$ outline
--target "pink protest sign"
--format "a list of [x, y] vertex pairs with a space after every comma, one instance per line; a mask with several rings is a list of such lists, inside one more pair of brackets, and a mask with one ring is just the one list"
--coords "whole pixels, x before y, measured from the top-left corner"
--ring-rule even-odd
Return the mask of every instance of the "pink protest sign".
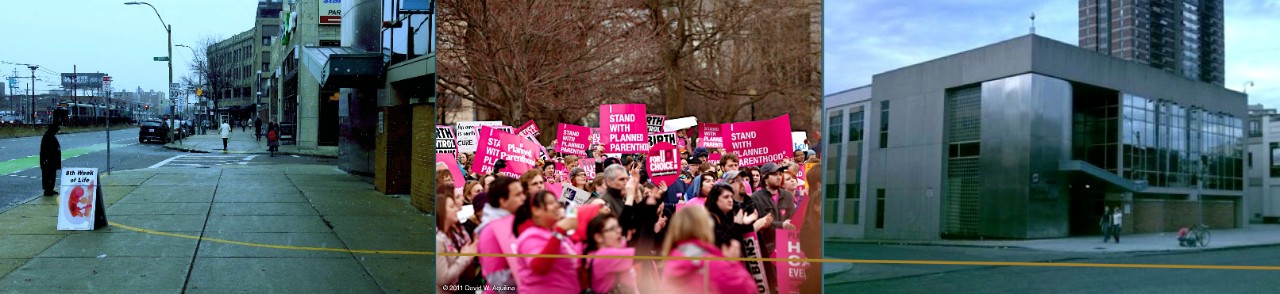
[[533, 120], [529, 120], [529, 121], [522, 125], [516, 129], [516, 134], [522, 137], [535, 137], [539, 135], [540, 131], [536, 124]]
[[[450, 173], [453, 178], [455, 183], [464, 183], [465, 181], [457, 161], [453, 153], [437, 153], [435, 157], [437, 162], [443, 162], [448, 168]], [[464, 185], [455, 184], [455, 193], [463, 193]]]
[[663, 183], [669, 186], [673, 184], [678, 178], [680, 170], [680, 157], [673, 144], [665, 142], [659, 142], [649, 150], [646, 164], [652, 180], [658, 183]]
[[645, 104], [607, 104], [600, 106], [601, 140], [604, 144], [606, 153], [638, 154], [646, 153], [649, 148], [647, 135], [648, 131], [646, 123]]
[[557, 199], [561, 198], [561, 196], [563, 192], [563, 186], [565, 186], [561, 183], [549, 183], [545, 185], [545, 190], [555, 195]]
[[558, 182], [567, 182], [570, 180], [568, 176], [568, 168], [564, 163], [560, 162], [556, 162], [554, 165], [554, 175], [557, 179], [555, 180]]
[[789, 115], [785, 114], [777, 118], [768, 120], [725, 124], [721, 127], [723, 142], [727, 152], [737, 153], [740, 165], [744, 167], [758, 166], [771, 162], [778, 162], [790, 158], [792, 150]]
[[711, 148], [724, 148], [721, 132], [722, 124], [698, 123], [699, 127], [697, 145], [698, 147]]
[[538, 145], [516, 135], [502, 131], [497, 128], [483, 125], [480, 130], [475, 162], [478, 166], [478, 173], [485, 174], [493, 172], [494, 164], [500, 159], [505, 159], [507, 164], [506, 168], [497, 172], [505, 176], [518, 178], [522, 172], [535, 168], [535, 157], [538, 152], [538, 147], [532, 145]]
[[719, 163], [722, 157], [722, 154], [718, 153], [711, 153], [708, 157], [707, 162], [713, 165], [719, 165]]
[[586, 174], [589, 180], [593, 180], [596, 174], [596, 158], [588, 158], [580, 160], [580, 164], [582, 168], [586, 171]]
[[[797, 210], [791, 219], [793, 224], [796, 228], [794, 230], [782, 229], [776, 229], [776, 243], [780, 245], [775, 248], [774, 256], [778, 258], [799, 259], [804, 259], [806, 255], [800, 250], [802, 239], [799, 234], [802, 229], [809, 199], [807, 198], [800, 201]], [[775, 262], [778, 276], [776, 280], [781, 293], [799, 293], [799, 285], [807, 279], [805, 270], [811, 265], [806, 262]]]
[[590, 143], [594, 145], [600, 145], [603, 143], [601, 142], [600, 129], [598, 128], [590, 128], [591, 133], [590, 136]]
[[557, 143], [555, 147], [556, 151], [562, 153], [583, 156], [587, 156], [587, 149], [591, 143], [591, 137], [592, 133], [591, 129], [587, 127], [560, 123], [557, 129]]

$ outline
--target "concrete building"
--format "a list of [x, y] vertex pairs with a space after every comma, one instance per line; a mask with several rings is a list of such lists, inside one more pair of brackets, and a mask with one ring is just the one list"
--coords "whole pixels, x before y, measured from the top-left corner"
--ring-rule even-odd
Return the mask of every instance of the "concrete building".
[[1192, 79], [1222, 85], [1224, 80], [1224, 0], [1188, 0], [1184, 1], [1148, 0], [1115, 1], [1107, 0], [1081, 0], [1079, 6], [1079, 46], [1088, 49], [1183, 75]]
[[207, 80], [210, 97], [214, 99], [214, 111], [219, 115], [238, 121], [266, 116], [269, 105], [264, 89], [267, 81], [263, 74], [270, 68], [273, 37], [280, 32], [279, 21], [283, 3], [278, 0], [265, 0], [258, 3], [253, 27], [232, 37], [217, 43], [207, 48], [210, 64], [210, 70], [217, 72], [217, 77]]
[[834, 215], [825, 215], [827, 237], [903, 239], [974, 238], [1046, 238], [1098, 234], [1103, 207], [1121, 207], [1125, 213], [1124, 232], [1162, 232], [1199, 222], [1218, 228], [1244, 227], [1244, 118], [1246, 114], [1246, 96], [1217, 85], [1185, 79], [1180, 75], [1111, 57], [1038, 36], [1028, 35], [875, 75], [871, 86], [831, 95], [826, 103], [825, 160], [830, 171], [824, 172], [825, 204], [836, 202]]
[[1249, 107], [1248, 139], [1248, 166], [1247, 170], [1248, 186], [1247, 192], [1248, 200], [1246, 212], [1251, 222], [1275, 223], [1280, 222], [1280, 116], [1274, 108], [1265, 108], [1260, 104], [1256, 104]]
[[327, 15], [322, 24], [320, 1], [289, 1], [281, 11], [281, 31], [273, 42], [271, 62], [269, 66], [274, 93], [273, 99], [278, 107], [274, 108], [272, 120], [281, 123], [282, 144], [296, 144], [300, 151], [326, 155], [338, 154], [339, 126], [338, 121], [339, 95], [337, 88], [321, 88], [323, 57], [340, 45], [341, 22], [335, 22]]

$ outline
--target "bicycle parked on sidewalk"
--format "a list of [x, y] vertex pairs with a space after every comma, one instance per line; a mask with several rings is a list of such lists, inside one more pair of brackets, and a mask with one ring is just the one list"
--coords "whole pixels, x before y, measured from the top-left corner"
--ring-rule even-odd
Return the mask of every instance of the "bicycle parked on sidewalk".
[[1188, 228], [1185, 227], [1179, 230], [1178, 238], [1180, 246], [1185, 247], [1207, 247], [1211, 238], [1211, 234], [1208, 226], [1204, 224], [1199, 224]]

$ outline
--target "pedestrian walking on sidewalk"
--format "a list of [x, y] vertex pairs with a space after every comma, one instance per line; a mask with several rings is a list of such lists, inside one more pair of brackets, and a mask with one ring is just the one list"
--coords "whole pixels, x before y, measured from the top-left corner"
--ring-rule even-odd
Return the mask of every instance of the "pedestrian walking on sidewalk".
[[261, 141], [261, 138], [263, 134], [261, 127], [262, 127], [262, 122], [260, 118], [254, 119], [255, 137], [256, 141]]
[[1100, 217], [1100, 221], [1099, 225], [1103, 236], [1104, 244], [1108, 241], [1110, 237], [1112, 219], [1110, 207], [1104, 205], [1104, 211]]
[[54, 190], [55, 182], [57, 178], [57, 171], [61, 169], [61, 156], [60, 145], [56, 135], [60, 128], [59, 124], [55, 119], [54, 123], [49, 125], [41, 141], [39, 161], [41, 172], [42, 187], [44, 191], [43, 196], [54, 196], [58, 194]]
[[226, 152], [230, 133], [231, 131], [231, 126], [227, 122], [223, 122], [220, 126], [220, 134], [222, 139], [224, 152]]
[[274, 153], [278, 151], [279, 143], [279, 135], [278, 126], [276, 122], [271, 122], [268, 127], [266, 135], [268, 140], [268, 149], [272, 157], [274, 157]]
[[1112, 215], [1112, 219], [1111, 232], [1117, 244], [1121, 243], [1119, 240], [1122, 222], [1123, 216], [1122, 209], [1118, 206], [1115, 207]]

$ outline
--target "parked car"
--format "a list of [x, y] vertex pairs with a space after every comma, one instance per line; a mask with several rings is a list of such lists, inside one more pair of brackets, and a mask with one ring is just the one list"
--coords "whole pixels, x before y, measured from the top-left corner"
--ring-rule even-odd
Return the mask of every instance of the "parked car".
[[151, 120], [146, 120], [140, 123], [139, 138], [139, 142], [143, 143], [154, 140], [164, 143], [168, 143], [170, 140], [168, 133], [170, 129], [165, 124], [163, 121], [155, 119], [149, 119]]

